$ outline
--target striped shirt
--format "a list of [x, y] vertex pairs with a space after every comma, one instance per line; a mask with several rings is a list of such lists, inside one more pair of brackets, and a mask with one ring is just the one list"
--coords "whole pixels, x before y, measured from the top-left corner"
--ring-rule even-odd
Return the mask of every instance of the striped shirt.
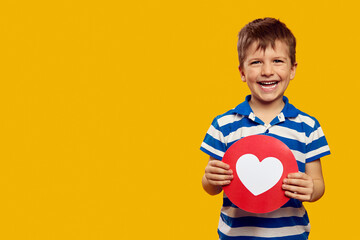
[[[200, 148], [202, 151], [215, 158], [221, 160], [228, 148], [235, 142], [244, 137], [261, 134], [272, 136], [282, 141], [290, 148], [296, 159], [300, 171], [305, 173], [305, 164], [330, 154], [330, 150], [323, 132], [317, 120], [307, 114], [302, 112], [289, 103], [285, 95], [283, 98], [285, 105], [281, 113], [271, 121], [269, 125], [265, 125], [263, 121], [254, 115], [250, 107], [249, 102], [252, 96], [248, 95], [246, 100], [235, 108], [223, 114], [216, 117], [213, 121]], [[307, 239], [310, 231], [310, 225], [306, 210], [303, 205], [299, 200], [291, 199], [283, 206], [277, 210], [269, 213], [261, 214], [250, 213], [242, 210], [234, 205], [224, 193], [218, 231], [220, 239], [270, 239], [293, 240]]]

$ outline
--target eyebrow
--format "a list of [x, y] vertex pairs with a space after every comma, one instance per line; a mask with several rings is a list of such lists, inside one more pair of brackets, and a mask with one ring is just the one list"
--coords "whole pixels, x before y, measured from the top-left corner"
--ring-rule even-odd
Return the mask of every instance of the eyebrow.
[[[289, 58], [290, 60], [290, 57], [289, 56], [277, 55], [271, 58], [281, 58], [285, 59]], [[259, 59], [263, 58], [263, 56], [258, 56], [260, 57], [256, 57], [248, 58], [248, 60], [252, 60]]]

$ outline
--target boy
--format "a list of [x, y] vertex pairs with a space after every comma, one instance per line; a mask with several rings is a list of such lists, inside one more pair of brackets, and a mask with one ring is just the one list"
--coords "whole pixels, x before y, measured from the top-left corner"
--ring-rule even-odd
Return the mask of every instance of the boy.
[[201, 150], [210, 156], [202, 181], [204, 190], [211, 195], [222, 193], [222, 187], [230, 183], [234, 176], [228, 165], [220, 161], [228, 148], [236, 141], [247, 136], [259, 134], [265, 134], [276, 138], [282, 141], [291, 149], [298, 163], [299, 172], [290, 174], [284, 179], [283, 186], [284, 194], [291, 199], [279, 209], [269, 213], [261, 214], [255, 214], [244, 211], [235, 206], [224, 194], [218, 230], [220, 239], [297, 239], [307, 239], [310, 231], [310, 226], [307, 213], [302, 203], [304, 201], [314, 202], [321, 198], [324, 192], [324, 186], [320, 158], [331, 153], [318, 121], [314, 118], [302, 112], [289, 103], [284, 93], [290, 81], [294, 78], [297, 65], [295, 58], [295, 52], [296, 40], [290, 30], [281, 22], [272, 18], [256, 19], [247, 25], [240, 31], [238, 41], [239, 67], [242, 81], [247, 83], [251, 93], [246, 100], [235, 108], [215, 118], [201, 146]]

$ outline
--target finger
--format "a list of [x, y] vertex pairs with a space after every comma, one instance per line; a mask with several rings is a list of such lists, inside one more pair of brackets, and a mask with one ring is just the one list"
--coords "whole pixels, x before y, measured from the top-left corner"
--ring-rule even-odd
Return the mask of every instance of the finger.
[[282, 189], [286, 191], [301, 195], [312, 195], [313, 191], [313, 190], [312, 186], [307, 187], [303, 187], [294, 185], [283, 184]]
[[[215, 163], [210, 162], [208, 166], [205, 170], [207, 172], [215, 173], [220, 174], [231, 174], [234, 172], [230, 169], [231, 168], [226, 166], [230, 166], [224, 163], [223, 164]], [[223, 165], [224, 164], [226, 165]]]
[[307, 174], [300, 172], [295, 172], [297, 173], [292, 173], [288, 174], [287, 178], [294, 179], [309, 179], [309, 176]]
[[227, 164], [221, 161], [217, 160], [212, 160], [214, 161], [210, 161], [209, 163], [211, 166], [220, 167], [218, 168], [228, 169], [226, 170], [230, 169], [230, 165]]
[[233, 175], [226, 174], [222, 175], [223, 174], [217, 174], [207, 173], [205, 174], [208, 179], [217, 180], [219, 181], [224, 180], [228, 180], [233, 179]]
[[292, 179], [286, 178], [288, 179], [284, 179], [284, 184], [289, 185], [291, 185], [303, 187], [311, 187], [312, 185], [312, 181], [301, 179]]
[[226, 185], [230, 184], [231, 181], [233, 177], [232, 175], [223, 175], [217, 174], [205, 173], [205, 176], [209, 183], [213, 185], [223, 186]]
[[205, 173], [217, 174], [224, 175], [232, 175], [233, 173], [231, 169], [227, 170], [220, 168], [210, 166], [205, 169]]
[[209, 183], [213, 185], [220, 186], [224, 186], [230, 184], [231, 182], [230, 180], [218, 181], [208, 180]]
[[290, 198], [296, 199], [302, 201], [309, 201], [311, 197], [310, 194], [301, 194], [297, 192], [295, 192], [285, 191], [285, 195]]
[[283, 185], [282, 188], [284, 190], [295, 193], [302, 195], [311, 194], [312, 192], [310, 188], [306, 188], [297, 186], [287, 185]]

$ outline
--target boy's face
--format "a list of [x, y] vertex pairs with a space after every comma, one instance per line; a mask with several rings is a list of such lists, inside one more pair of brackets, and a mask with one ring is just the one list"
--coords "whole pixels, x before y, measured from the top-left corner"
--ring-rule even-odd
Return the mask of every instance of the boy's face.
[[242, 80], [247, 83], [252, 95], [251, 102], [256, 103], [266, 104], [273, 103], [278, 103], [282, 104], [282, 98], [290, 80], [292, 80], [295, 76], [295, 72], [297, 64], [292, 65], [289, 55], [289, 49], [287, 44], [281, 41], [277, 40], [275, 42], [275, 48], [268, 46], [264, 51], [261, 49], [257, 49], [258, 44], [255, 42], [249, 47], [242, 68], [239, 68]]

